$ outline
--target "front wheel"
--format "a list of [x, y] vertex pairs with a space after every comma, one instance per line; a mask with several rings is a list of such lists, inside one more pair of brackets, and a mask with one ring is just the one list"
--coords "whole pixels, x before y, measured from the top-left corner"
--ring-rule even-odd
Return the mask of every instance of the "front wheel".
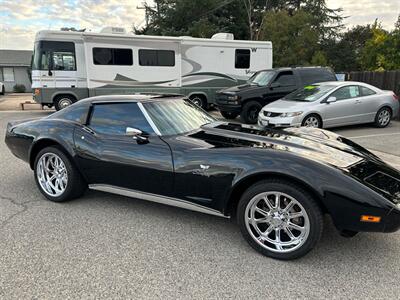
[[374, 122], [376, 127], [381, 128], [387, 127], [390, 123], [392, 115], [391, 109], [387, 107], [382, 107], [377, 113], [375, 117], [375, 121]]
[[48, 147], [41, 150], [36, 157], [34, 165], [34, 172], [36, 184], [43, 195], [48, 199], [55, 202], [61, 202], [76, 198], [82, 195], [86, 189], [86, 183], [77, 169], [70, 161], [66, 154], [57, 147]]
[[255, 101], [249, 101], [243, 105], [242, 111], [240, 115], [242, 121], [247, 124], [256, 124], [258, 120], [258, 115], [261, 109], [262, 109], [262, 105], [259, 102]]
[[312, 195], [301, 187], [286, 181], [280, 180], [266, 180], [258, 183], [252, 186], [244, 193], [239, 202], [237, 210], [238, 223], [243, 236], [250, 245], [256, 250], [264, 255], [274, 258], [284, 260], [288, 260], [298, 258], [308, 253], [317, 243], [321, 237], [323, 226], [322, 212]]
[[302, 122], [302, 126], [316, 128], [322, 128], [322, 121], [320, 117], [318, 115], [314, 114], [309, 114], [311, 115], [306, 116]]
[[238, 115], [238, 113], [232, 112], [220, 111], [221, 115], [226, 119], [235, 119]]
[[54, 105], [57, 111], [58, 111], [67, 107], [73, 104], [76, 100], [73, 96], [67, 95], [59, 95], [61, 96], [57, 96], [54, 100]]

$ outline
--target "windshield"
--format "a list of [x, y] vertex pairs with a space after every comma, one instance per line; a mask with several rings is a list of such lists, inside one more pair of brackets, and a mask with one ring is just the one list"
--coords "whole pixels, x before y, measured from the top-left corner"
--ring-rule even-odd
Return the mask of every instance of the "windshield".
[[180, 100], [168, 100], [143, 103], [143, 105], [152, 120], [162, 135], [174, 135], [189, 132], [197, 129], [206, 124], [216, 121], [214, 118], [198, 107], [187, 100], [182, 99]]
[[266, 86], [268, 85], [275, 74], [277, 72], [273, 71], [262, 71], [255, 73], [248, 81], [248, 83], [253, 84], [255, 84], [261, 86]]
[[330, 91], [336, 87], [333, 85], [322, 85], [314, 84], [312, 85], [308, 85], [293, 92], [285, 96], [283, 99], [287, 100], [298, 101], [302, 101], [311, 102], [316, 100], [322, 97], [328, 93]]

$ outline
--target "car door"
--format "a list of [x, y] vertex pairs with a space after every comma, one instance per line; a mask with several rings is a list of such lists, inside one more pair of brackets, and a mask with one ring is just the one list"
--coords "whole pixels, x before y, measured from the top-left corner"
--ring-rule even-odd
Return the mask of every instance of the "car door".
[[[85, 176], [91, 184], [104, 184], [149, 193], [164, 195], [170, 195], [173, 188], [173, 168], [171, 152], [167, 144], [156, 135], [144, 116], [137, 103], [131, 102], [129, 103], [99, 103], [92, 105], [89, 119], [87, 124], [75, 130], [74, 138], [78, 162]], [[144, 133], [140, 139], [127, 134], [127, 128], [140, 130]]]
[[360, 117], [359, 115], [360, 121], [360, 122], [364, 123], [373, 122], [375, 118], [377, 112], [381, 103], [380, 98], [379, 100], [380, 95], [376, 93], [376, 92], [369, 88], [364, 86], [359, 86], [361, 97], [358, 99], [360, 100], [359, 107]]
[[325, 126], [340, 126], [358, 123], [360, 121], [359, 116], [359, 108], [358, 104], [360, 103], [360, 94], [358, 86], [354, 85], [349, 86], [345, 86], [337, 89], [330, 94], [324, 101], [331, 97], [335, 97], [337, 101], [331, 103], [326, 102], [322, 112], [323, 121]]
[[277, 100], [281, 98], [295, 90], [297, 87], [296, 82], [296, 78], [292, 71], [280, 71], [272, 81], [267, 88], [267, 92], [264, 96], [264, 97], [266, 101], [264, 102], [268, 103], [272, 101]]

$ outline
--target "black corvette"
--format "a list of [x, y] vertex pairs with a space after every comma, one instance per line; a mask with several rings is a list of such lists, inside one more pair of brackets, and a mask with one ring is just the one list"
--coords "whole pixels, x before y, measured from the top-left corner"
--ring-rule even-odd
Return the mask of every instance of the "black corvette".
[[181, 97], [148, 95], [114, 96], [88, 98], [42, 119], [10, 123], [7, 128], [6, 143], [14, 155], [29, 163], [40, 191], [50, 200], [60, 202], [81, 196], [87, 188], [134, 197], [226, 217], [235, 217], [243, 235], [250, 245], [265, 255], [280, 259], [292, 259], [304, 255], [317, 244], [323, 229], [322, 214], [329, 214], [338, 230], [349, 237], [360, 231], [393, 232], [400, 228], [400, 173], [360, 146], [345, 138], [324, 130], [305, 128], [295, 128], [282, 130], [264, 129], [237, 124], [220, 122]]

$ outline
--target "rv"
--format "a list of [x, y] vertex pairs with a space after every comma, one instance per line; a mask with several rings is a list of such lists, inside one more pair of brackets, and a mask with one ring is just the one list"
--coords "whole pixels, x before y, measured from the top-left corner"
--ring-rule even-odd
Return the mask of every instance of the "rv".
[[50, 107], [54, 106], [58, 110], [86, 97], [111, 94], [156, 93], [176, 93], [186, 95], [195, 103], [204, 108], [215, 104], [215, 91], [245, 82], [256, 70], [272, 68], [272, 42], [235, 40], [231, 33], [217, 33], [211, 39], [201, 38], [134, 35], [116, 27], [107, 27], [99, 33], [63, 31], [40, 31], [36, 34], [32, 64], [32, 80], [33, 98], [37, 102]]

